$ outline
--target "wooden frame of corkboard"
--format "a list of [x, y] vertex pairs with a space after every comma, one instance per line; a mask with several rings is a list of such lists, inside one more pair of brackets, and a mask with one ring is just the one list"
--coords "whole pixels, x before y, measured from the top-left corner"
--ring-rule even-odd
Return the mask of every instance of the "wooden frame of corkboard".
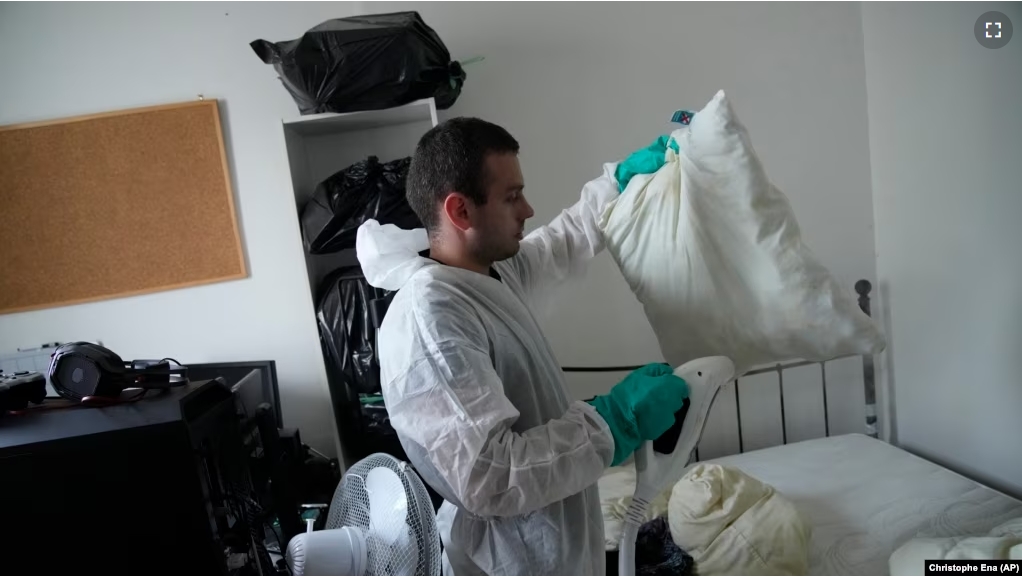
[[204, 100], [0, 127], [0, 271], [0, 314], [74, 304], [245, 278], [247, 273], [239, 232], [217, 101]]

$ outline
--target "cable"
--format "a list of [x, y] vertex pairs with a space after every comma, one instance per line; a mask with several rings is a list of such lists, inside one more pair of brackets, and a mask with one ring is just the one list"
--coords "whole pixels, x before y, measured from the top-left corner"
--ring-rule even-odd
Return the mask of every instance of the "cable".
[[277, 544], [278, 553], [284, 562], [283, 564], [290, 576], [291, 572], [288, 566], [286, 560], [286, 550], [283, 543], [283, 538], [278, 528], [275, 527], [273, 523], [266, 521], [263, 523], [269, 527]]
[[151, 389], [139, 389], [135, 395], [127, 398], [121, 398], [94, 396], [85, 396], [79, 401], [69, 400], [62, 397], [46, 397], [46, 399], [56, 401], [28, 407], [23, 409], [8, 411], [12, 415], [20, 415], [29, 414], [34, 411], [43, 411], [85, 407], [101, 407], [112, 406], [136, 402], [142, 399]]
[[[282, 534], [278, 530], [269, 520], [263, 517], [269, 513], [256, 501], [249, 495], [240, 493], [235, 490], [237, 498], [241, 500], [244, 506], [244, 513], [254, 540], [255, 536], [254, 532], [255, 522], [258, 519], [263, 526], [269, 527], [277, 544], [278, 553], [285, 561], [284, 565], [290, 576], [290, 568], [286, 565], [285, 550]], [[265, 547], [261, 540], [256, 540], [256, 546], [257, 554], [262, 560], [262, 553], [266, 553], [266, 558], [267, 566], [274, 569], [276, 566], [269, 557], [270, 550]]]
[[[177, 365], [178, 369], [169, 369], [165, 372], [147, 373], [144, 370], [135, 377], [135, 384], [144, 388], [151, 389], [168, 389], [187, 385], [191, 382], [187, 377], [187, 368], [174, 358], [165, 357], [157, 362], [162, 363], [166, 361], [171, 361]], [[146, 382], [146, 377], [152, 375], [164, 375], [168, 375], [168, 379], [148, 386]], [[180, 373], [177, 377], [169, 376]], [[132, 361], [132, 367], [136, 361]]]
[[285, 550], [284, 546], [282, 542], [283, 540], [282, 536], [277, 528], [270, 522], [266, 521], [265, 523], [270, 529], [273, 534], [275, 539], [277, 543], [278, 552], [283, 558], [285, 555]]
[[262, 507], [249, 496], [244, 494], [236, 494], [236, 498], [241, 498], [243, 505], [243, 512], [245, 523], [248, 528], [249, 536], [252, 541], [258, 570], [262, 575], [262, 567], [273, 569], [274, 565], [263, 542], [264, 536], [258, 535], [256, 528], [266, 524], [265, 519], [260, 519], [264, 513]]
[[99, 406], [109, 406], [135, 402], [142, 399], [150, 389], [142, 388], [134, 396], [124, 399], [111, 397], [91, 396], [84, 396], [80, 402], [81, 405], [94, 407]]
[[[250, 532], [249, 538], [250, 542], [250, 547], [254, 549], [257, 557], [256, 562], [256, 569], [260, 577], [263, 576], [262, 565], [262, 559], [261, 554], [266, 556], [268, 559], [268, 554], [263, 546], [255, 540], [255, 536]], [[272, 567], [272, 562], [268, 565]]]

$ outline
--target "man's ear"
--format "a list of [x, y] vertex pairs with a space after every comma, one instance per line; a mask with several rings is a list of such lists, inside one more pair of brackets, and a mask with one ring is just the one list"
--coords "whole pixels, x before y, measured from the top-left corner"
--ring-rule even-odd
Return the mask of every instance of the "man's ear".
[[452, 192], [444, 199], [443, 208], [443, 212], [451, 223], [459, 230], [464, 232], [469, 229], [471, 225], [469, 207], [470, 200], [462, 194], [456, 192]]

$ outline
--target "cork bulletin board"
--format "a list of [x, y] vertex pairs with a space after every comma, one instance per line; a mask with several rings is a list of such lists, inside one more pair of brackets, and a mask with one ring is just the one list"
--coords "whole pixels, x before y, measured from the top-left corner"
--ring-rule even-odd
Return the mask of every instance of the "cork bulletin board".
[[0, 271], [0, 314], [140, 294], [246, 277], [246, 273], [216, 100], [201, 101], [113, 112], [35, 123], [0, 127]]

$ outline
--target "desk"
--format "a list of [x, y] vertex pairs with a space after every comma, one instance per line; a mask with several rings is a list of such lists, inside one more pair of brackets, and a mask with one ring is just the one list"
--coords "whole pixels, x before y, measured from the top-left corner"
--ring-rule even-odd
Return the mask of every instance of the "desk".
[[235, 508], [230, 491], [239, 491], [248, 479], [232, 393], [218, 380], [194, 382], [135, 402], [100, 408], [81, 407], [32, 411], [0, 418], [0, 504], [8, 529], [2, 543], [3, 551], [16, 554], [33, 573], [62, 574], [225, 574], [224, 542], [227, 538], [223, 521]]

